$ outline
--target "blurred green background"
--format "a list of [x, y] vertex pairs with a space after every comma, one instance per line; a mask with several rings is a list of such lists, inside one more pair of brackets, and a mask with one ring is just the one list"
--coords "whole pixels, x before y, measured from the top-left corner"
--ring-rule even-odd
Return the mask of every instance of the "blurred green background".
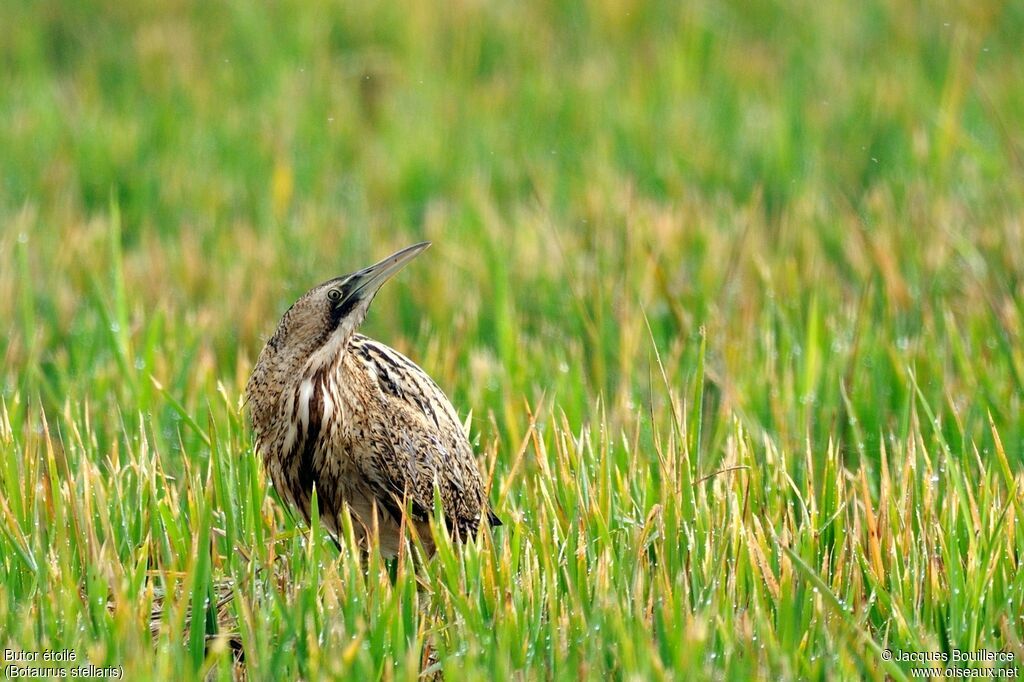
[[[472, 425], [513, 529], [533, 530], [557, 497], [568, 525], [598, 523], [583, 509], [590, 494], [640, 522], [675, 505], [663, 456], [672, 437], [689, 466], [683, 488], [725, 466], [750, 466], [776, 482], [753, 512], [759, 549], [728, 571], [793, 570], [785, 550], [759, 529], [789, 527], [810, 566], [866, 613], [856, 626], [882, 642], [900, 619], [905, 646], [1020, 645], [1020, 529], [1015, 525], [1024, 439], [1024, 4], [1017, 2], [499, 2], [464, 0], [448, 3], [17, 0], [0, 3], [0, 385], [6, 474], [0, 476], [8, 555], [50, 547], [46, 512], [27, 497], [30, 452], [64, 451], [67, 504], [93, 504], [71, 483], [88, 461], [107, 477], [140, 461], [140, 443], [150, 444], [181, 495], [190, 496], [190, 462], [206, 473], [219, 454], [252, 458], [238, 399], [252, 363], [285, 308], [308, 287], [426, 238], [435, 245], [380, 293], [363, 330], [409, 354], [437, 379]], [[688, 641], [696, 661], [721, 666], [720, 674], [881, 674], [870, 656], [833, 655], [834, 623], [820, 622], [796, 652], [787, 639], [809, 627], [813, 597], [800, 593], [795, 621], [772, 599], [772, 618], [745, 626], [777, 647], [750, 659], [737, 654], [750, 640], [694, 635], [738, 617], [738, 588], [715, 581], [715, 606], [694, 597], [673, 622], [652, 635], [652, 654], [618, 649], [594, 669], [650, 675], [649, 660], [682, 666], [667, 641]], [[528, 444], [536, 416], [550, 445], [607, 437], [601, 496], [571, 477], [589, 469], [583, 459], [557, 475], [558, 496], [540, 494], [552, 470]], [[69, 603], [38, 604], [54, 576], [8, 561], [0, 623]], [[686, 538], [714, 526], [721, 510], [748, 510], [729, 523], [751, 524], [746, 498], [759, 481], [738, 475], [699, 506], [680, 512]], [[557, 673], [562, 642], [537, 644], [536, 658], [518, 659], [502, 647], [524, 636], [513, 628], [506, 643], [480, 641], [477, 672], [536, 665]], [[927, 578], [936, 535], [961, 536], [966, 573]], [[701, 564], [710, 581], [727, 549], [703, 552], [698, 543], [659, 569], [677, 581]], [[124, 535], [113, 551], [124, 565], [190, 571], [169, 549], [143, 560]], [[911, 533], [895, 511], [933, 470], [937, 488]], [[831, 535], [793, 511], [810, 500], [811, 513], [857, 514], [850, 536]], [[888, 587], [853, 574], [911, 555], [925, 573], [895, 571]], [[983, 610], [951, 596], [957, 582], [1002, 590]], [[9, 636], [21, 646], [80, 638], [41, 627]], [[993, 564], [975, 562], [973, 537], [1005, 541]], [[75, 551], [66, 557], [64, 600], [89, 561]], [[893, 543], [872, 551], [872, 497]], [[651, 624], [638, 615], [635, 630], [595, 618], [619, 644]], [[136, 622], [127, 617], [89, 641], [122, 642]], [[263, 669], [309, 676], [318, 670], [287, 658]], [[179, 519], [183, 538], [205, 522], [199, 512]], [[557, 537], [522, 552], [560, 553]], [[224, 446], [211, 433], [225, 419], [232, 425]]]
[[[18, 234], [29, 236], [27, 279], [4, 267], [8, 307], [27, 286], [33, 305], [53, 315], [34, 343], [43, 364], [91, 315], [66, 301], [97, 269], [88, 232], [116, 205], [136, 304], [150, 311], [215, 318], [193, 327], [220, 367], [233, 367], [238, 350], [250, 361], [280, 307], [312, 283], [361, 266], [397, 245], [425, 237], [439, 242], [414, 279], [431, 295], [395, 291], [370, 322], [379, 332], [458, 329], [458, 342], [494, 352], [520, 392], [545, 383], [533, 353], [516, 347], [540, 336], [542, 356], [580, 338], [590, 395], [616, 389], [616, 306], [643, 304], [660, 343], [710, 326], [732, 339], [755, 333], [750, 319], [728, 319], [751, 299], [775, 292], [774, 306], [804, 308], [812, 294], [828, 309], [872, 291], [873, 318], [886, 318], [892, 337], [914, 344], [940, 299], [957, 315], [984, 302], [980, 288], [1019, 304], [1023, 88], [1020, 50], [1024, 13], [1017, 3], [487, 3], [372, 5], [362, 3], [14, 2], [0, 10], [2, 211], [4, 264], [11, 264]], [[5, 334], [6, 356], [20, 366], [28, 340]], [[994, 386], [991, 401], [1007, 411], [1012, 397]], [[1019, 324], [1020, 306], [990, 316]], [[777, 276], [776, 262], [792, 268], [800, 282]], [[943, 346], [951, 330], [939, 328], [933, 341]], [[924, 358], [932, 362], [945, 348], [930, 346]]]

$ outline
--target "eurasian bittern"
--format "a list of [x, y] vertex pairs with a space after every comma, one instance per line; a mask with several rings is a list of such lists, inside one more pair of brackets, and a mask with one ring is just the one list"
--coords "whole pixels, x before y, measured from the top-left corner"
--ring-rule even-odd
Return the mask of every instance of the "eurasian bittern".
[[396, 350], [356, 332], [381, 285], [430, 244], [426, 242], [408, 247], [363, 270], [321, 283], [292, 304], [262, 351], [245, 389], [258, 451], [279, 495], [309, 520], [312, 492], [316, 485], [319, 516], [336, 539], [340, 536], [343, 510], [349, 508], [360, 544], [368, 549], [375, 534], [382, 554], [393, 557], [400, 547], [403, 518], [414, 525], [428, 552], [435, 546], [426, 519], [434, 507], [435, 486], [452, 536], [464, 540], [475, 536], [482, 520], [500, 526], [487, 500], [473, 452], [456, 413], [446, 395], [422, 369]]

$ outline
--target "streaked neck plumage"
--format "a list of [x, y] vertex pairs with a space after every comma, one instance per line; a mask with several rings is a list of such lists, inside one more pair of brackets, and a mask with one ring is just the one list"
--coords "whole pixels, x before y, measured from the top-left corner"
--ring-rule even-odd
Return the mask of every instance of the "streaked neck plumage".
[[312, 382], [326, 376], [341, 364], [353, 336], [366, 315], [371, 300], [361, 302], [339, 321], [332, 331], [325, 325], [319, 334], [292, 325], [291, 310], [285, 314], [280, 325], [261, 353], [247, 386], [253, 425], [260, 439], [270, 435], [262, 432], [266, 425], [272, 423], [281, 406], [280, 401], [287, 396], [298, 394], [304, 382]]

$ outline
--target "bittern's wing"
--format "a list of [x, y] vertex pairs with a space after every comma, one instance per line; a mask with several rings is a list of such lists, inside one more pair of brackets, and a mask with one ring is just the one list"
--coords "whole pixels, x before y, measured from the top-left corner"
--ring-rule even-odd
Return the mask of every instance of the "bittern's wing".
[[436, 485], [449, 526], [457, 530], [462, 537], [475, 533], [483, 514], [489, 514], [480, 475], [471, 447], [454, 410], [444, 393], [422, 369], [394, 349], [361, 335], [356, 335], [350, 343], [349, 358], [366, 373], [373, 396], [380, 409], [370, 410], [366, 416], [371, 434], [372, 454], [363, 461], [364, 476], [375, 492], [380, 504], [399, 519], [403, 503], [409, 506], [414, 516], [424, 520], [434, 505], [434, 489]]

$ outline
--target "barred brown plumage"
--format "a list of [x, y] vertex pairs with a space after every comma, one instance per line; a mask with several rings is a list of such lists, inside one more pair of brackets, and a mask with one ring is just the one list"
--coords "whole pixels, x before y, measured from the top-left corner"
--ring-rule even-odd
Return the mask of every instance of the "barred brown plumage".
[[475, 536], [482, 520], [501, 525], [490, 508], [474, 454], [456, 413], [445, 394], [423, 370], [399, 352], [356, 332], [381, 285], [430, 244], [426, 242], [408, 247], [363, 270], [322, 283], [305, 294], [289, 308], [260, 355], [245, 390], [258, 451], [280, 497], [309, 520], [312, 492], [315, 483], [320, 519], [337, 538], [343, 509], [349, 508], [361, 544], [368, 549], [376, 533], [382, 555], [395, 555], [401, 543], [400, 531], [406, 510], [428, 552], [435, 546], [426, 520], [433, 508], [435, 486], [452, 535], [463, 540]]

